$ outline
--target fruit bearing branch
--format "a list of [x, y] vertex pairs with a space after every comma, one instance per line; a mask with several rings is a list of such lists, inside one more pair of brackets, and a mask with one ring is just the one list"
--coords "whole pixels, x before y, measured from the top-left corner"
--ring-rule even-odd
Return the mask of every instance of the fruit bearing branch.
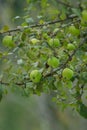
[[59, 70], [65, 68], [68, 62], [72, 60], [73, 57], [77, 51], [87, 40], [87, 36], [84, 38], [82, 38], [80, 44], [79, 43], [78, 48], [75, 49], [66, 61], [66, 62], [59, 67], [54, 70], [51, 72], [50, 72], [44, 76], [45, 78], [50, 76], [55, 73]]
[[[72, 53], [66, 61], [66, 62], [61, 65], [59, 65], [61, 66], [57, 68], [50, 72], [45, 75], [43, 75], [43, 78], [47, 78], [47, 77], [51, 76], [58, 71], [65, 68], [69, 61], [71, 61], [73, 57], [78, 50], [78, 49], [84, 45], [87, 40], [87, 36], [83, 37], [85, 38], [81, 38], [81, 41], [78, 46]], [[29, 78], [28, 79], [23, 79], [25, 80], [21, 82], [22, 81], [18, 82], [15, 82], [12, 84], [23, 87], [24, 89], [26, 87], [26, 80], [28, 81], [27, 82], [31, 82]], [[5, 82], [1, 80], [0, 83], [2, 85], [8, 86], [11, 84], [9, 82]]]
[[9, 33], [13, 32], [22, 31], [28, 28], [42, 27], [45, 26], [54, 24], [67, 21], [68, 20], [74, 20], [72, 19], [77, 18], [77, 15], [69, 15], [71, 16], [67, 16], [67, 18], [63, 20], [59, 20], [61, 19], [57, 20], [46, 22], [42, 24], [37, 24], [39, 23], [28, 26], [24, 26], [24, 27], [19, 26], [16, 28], [8, 30], [4, 32], [0, 32], [0, 36], [2, 34]]

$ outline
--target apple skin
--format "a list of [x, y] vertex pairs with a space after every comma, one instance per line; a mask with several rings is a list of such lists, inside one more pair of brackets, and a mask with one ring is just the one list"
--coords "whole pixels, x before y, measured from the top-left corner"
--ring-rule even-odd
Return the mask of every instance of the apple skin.
[[42, 76], [40, 72], [38, 71], [40, 70], [34, 70], [32, 71], [31, 71], [30, 75], [30, 79], [35, 83], [41, 82], [40, 81]]
[[13, 43], [12, 36], [7, 35], [7, 36], [4, 37], [2, 41], [3, 45], [7, 47], [14, 47], [15, 44]]
[[74, 25], [72, 25], [69, 27], [69, 31], [72, 35], [77, 36], [80, 34], [79, 28], [78, 30]]
[[67, 49], [71, 51], [74, 50], [75, 50], [75, 46], [73, 44], [69, 43], [68, 45], [67, 43]]
[[54, 39], [51, 38], [48, 42], [49, 46], [54, 47], [58, 47], [60, 44], [60, 42], [58, 38], [54, 38]]
[[83, 10], [82, 13], [82, 19], [85, 21], [87, 21], [87, 10]]
[[33, 38], [30, 40], [32, 44], [35, 44], [40, 42], [38, 39], [34, 38]]
[[74, 74], [73, 70], [69, 69], [70, 68], [65, 68], [62, 73], [63, 78], [70, 80], [73, 76]]
[[59, 59], [53, 56], [54, 57], [50, 57], [47, 62], [48, 65], [54, 68], [57, 68], [59, 65]]

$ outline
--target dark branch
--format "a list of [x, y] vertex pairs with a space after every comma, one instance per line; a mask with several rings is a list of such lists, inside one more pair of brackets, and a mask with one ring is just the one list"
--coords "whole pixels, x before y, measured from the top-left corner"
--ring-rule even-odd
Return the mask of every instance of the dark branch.
[[[27, 85], [25, 84], [27, 83], [22, 82], [18, 83], [19, 82], [15, 82], [14, 85], [23, 86]], [[11, 84], [8, 82], [0, 81], [1, 86], [2, 85], [9, 86]]]
[[63, 20], [57, 20], [46, 22], [43, 24], [37, 24], [39, 23], [32, 25], [23, 27], [19, 26], [18, 27], [4, 32], [0, 32], [0, 34], [11, 33], [12, 32], [23, 31], [25, 29], [30, 28], [41, 27], [54, 24], [58, 23], [62, 22], [60, 23], [67, 21], [67, 20], [71, 20], [75, 18], [77, 18], [77, 16], [75, 15], [71, 16], [73, 15], [69, 16], [65, 19]]

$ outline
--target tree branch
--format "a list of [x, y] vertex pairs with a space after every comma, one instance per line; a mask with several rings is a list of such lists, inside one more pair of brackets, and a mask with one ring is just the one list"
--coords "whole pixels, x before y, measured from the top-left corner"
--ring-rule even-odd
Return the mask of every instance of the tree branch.
[[[66, 62], [59, 67], [50, 72], [43, 76], [43, 78], [46, 78], [52, 75], [58, 71], [65, 68], [68, 63], [69, 62], [70, 62], [77, 51], [87, 40], [87, 36], [84, 38], [82, 38], [80, 44], [79, 43], [78, 48], [76, 48], [66, 61]], [[14, 84], [18, 86], [22, 86], [23, 88], [23, 85], [25, 89], [26, 85], [26, 82], [15, 82]], [[5, 82], [1, 80], [0, 83], [0, 84], [8, 86], [11, 84], [9, 82]], [[29, 79], [28, 79], [29, 81], [31, 80]], [[27, 80], [27, 82], [28, 82], [28, 81]]]
[[[26, 83], [22, 82], [15, 82], [14, 85], [22, 86], [26, 86]], [[5, 82], [1, 80], [0, 83], [2, 85], [9, 86], [11, 84], [9, 82]]]
[[70, 4], [63, 2], [59, 0], [57, 0], [57, 2], [67, 7], [73, 8]]
[[28, 28], [42, 27], [44, 26], [51, 25], [58, 23], [68, 21], [66, 20], [71, 20], [78, 17], [79, 16], [73, 15], [74, 16], [71, 15], [66, 18], [67, 19], [61, 20], [62, 19], [52, 21], [46, 22], [42, 24], [37, 24], [39, 23], [32, 25], [23, 27], [19, 26], [17, 28], [11, 29], [7, 31], [3, 32], [0, 32], [0, 36], [2, 34], [15, 32], [20, 31], [22, 31]]

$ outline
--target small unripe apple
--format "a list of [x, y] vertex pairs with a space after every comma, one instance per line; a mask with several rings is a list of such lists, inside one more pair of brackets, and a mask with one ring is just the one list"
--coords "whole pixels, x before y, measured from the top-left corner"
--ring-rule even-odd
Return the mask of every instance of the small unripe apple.
[[72, 78], [74, 74], [73, 70], [69, 69], [70, 68], [65, 68], [62, 73], [63, 78], [70, 79]]
[[68, 44], [67, 45], [67, 49], [71, 51], [75, 49], [75, 45], [74, 45], [70, 43]]
[[7, 35], [7, 36], [4, 37], [2, 41], [3, 45], [7, 47], [14, 47], [15, 44], [13, 42], [12, 36]]
[[48, 42], [48, 44], [52, 47], [58, 47], [60, 44], [60, 42], [58, 38], [52, 38], [54, 39], [51, 38]]
[[32, 44], [35, 44], [40, 42], [38, 39], [34, 38], [33, 38], [30, 40]]
[[54, 57], [50, 57], [47, 62], [48, 65], [54, 68], [57, 68], [59, 65], [59, 59], [53, 56]]
[[80, 33], [79, 29], [78, 29], [73, 25], [72, 24], [69, 28], [69, 32], [73, 35], [74, 35], [78, 36]]
[[85, 21], [87, 21], [87, 10], [83, 10], [82, 13], [82, 19]]
[[40, 82], [42, 76], [39, 70], [34, 70], [33, 71], [32, 70], [30, 74], [30, 78], [33, 82], [37, 83]]

